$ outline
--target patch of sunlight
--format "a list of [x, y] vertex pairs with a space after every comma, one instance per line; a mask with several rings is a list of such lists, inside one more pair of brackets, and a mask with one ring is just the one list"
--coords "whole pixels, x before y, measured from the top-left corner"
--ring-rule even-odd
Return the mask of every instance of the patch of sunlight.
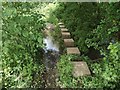
[[[51, 14], [56, 8], [59, 4], [56, 2], [47, 3], [49, 2], [46, 3], [42, 3], [42, 7], [40, 6], [41, 7], [36, 7], [35, 10], [36, 11], [39, 13], [44, 15], [45, 17], [42, 18], [47, 21], [51, 16]], [[41, 6], [41, 3], [40, 4]]]

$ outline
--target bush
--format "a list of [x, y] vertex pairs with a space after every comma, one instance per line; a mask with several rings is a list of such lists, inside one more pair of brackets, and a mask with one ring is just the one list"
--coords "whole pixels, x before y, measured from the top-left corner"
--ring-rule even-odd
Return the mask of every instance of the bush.
[[120, 54], [119, 47], [120, 43], [119, 42], [120, 22], [119, 24], [120, 18], [120, 7], [119, 9], [120, 2], [116, 3], [94, 3], [90, 2], [92, 3], [60, 3], [56, 10], [55, 9], [54, 13], [59, 20], [65, 23], [65, 25], [69, 30], [73, 37], [75, 41], [75, 43], [83, 53], [82, 52], [82, 57], [85, 56], [86, 58], [86, 54], [90, 49], [91, 47], [97, 50], [99, 50], [104, 57], [102, 58], [101, 62], [97, 63], [91, 63], [89, 60], [88, 62], [89, 58], [87, 61], [89, 64], [93, 73], [93, 76], [86, 77], [82, 77], [82, 79], [83, 87], [88, 88], [116, 88], [118, 89], [120, 79], [119, 74], [119, 66], [120, 66], [118, 62], [119, 60], [119, 52]]
[[[30, 87], [33, 79], [33, 73], [39, 74], [41, 75], [43, 71], [44, 66], [41, 64], [37, 64], [36, 59], [37, 61], [36, 54], [37, 50], [38, 52], [38, 48], [42, 48], [43, 46], [42, 42], [43, 36], [41, 32], [44, 26], [44, 21], [40, 18], [42, 18], [42, 15], [36, 13], [31, 10], [36, 6], [36, 3], [31, 3], [25, 2], [27, 3], [17, 2], [3, 2], [2, 6], [3, 6], [3, 12], [2, 18], [3, 22], [2, 25], [3, 33], [2, 37], [3, 43], [2, 53], [3, 51], [2, 58], [3, 76], [3, 87], [8, 88], [21, 88]], [[40, 76], [41, 78], [43, 77], [41, 76]], [[42, 58], [41, 59], [42, 61]]]

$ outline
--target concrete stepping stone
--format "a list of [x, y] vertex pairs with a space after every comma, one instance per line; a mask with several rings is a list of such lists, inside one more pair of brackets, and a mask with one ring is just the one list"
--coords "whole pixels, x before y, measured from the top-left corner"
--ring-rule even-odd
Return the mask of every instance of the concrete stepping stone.
[[71, 37], [69, 32], [61, 32], [62, 34], [62, 38], [65, 39], [69, 39]]
[[61, 28], [61, 32], [67, 32], [69, 30], [66, 28]]
[[65, 28], [65, 25], [59, 25], [60, 28]]
[[73, 47], [74, 45], [74, 40], [72, 39], [64, 39], [64, 45], [67, 47]]
[[61, 22], [59, 23], [57, 24], [59, 25], [63, 25], [65, 24]]
[[91, 75], [90, 71], [86, 62], [82, 61], [72, 61], [73, 67], [73, 69], [72, 73], [74, 77], [78, 77], [82, 76]]
[[78, 47], [71, 47], [67, 48], [67, 54], [75, 54], [80, 55], [80, 51], [79, 51]]

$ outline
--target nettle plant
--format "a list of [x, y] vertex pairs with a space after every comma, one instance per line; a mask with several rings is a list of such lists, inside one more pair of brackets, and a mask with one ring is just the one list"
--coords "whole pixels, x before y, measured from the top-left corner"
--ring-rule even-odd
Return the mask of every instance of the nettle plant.
[[42, 15], [37, 13], [38, 12], [33, 12], [33, 10], [32, 10], [36, 5], [36, 3], [32, 3], [12, 2], [3, 2], [2, 5], [2, 27], [3, 31], [2, 36], [3, 45], [2, 52], [3, 52], [2, 57], [3, 78], [3, 87], [10, 88], [16, 88], [30, 87], [31, 83], [33, 79], [32, 74], [33, 76], [33, 72], [41, 74], [43, 71], [43, 67], [42, 63], [41, 65], [36, 64], [36, 55], [37, 49], [43, 47], [42, 41], [43, 37], [41, 30], [42, 30], [44, 26], [44, 22], [42, 19]]

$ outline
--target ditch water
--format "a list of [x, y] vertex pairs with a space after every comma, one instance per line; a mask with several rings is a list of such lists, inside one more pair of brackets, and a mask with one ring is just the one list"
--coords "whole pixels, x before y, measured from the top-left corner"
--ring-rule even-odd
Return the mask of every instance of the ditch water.
[[45, 66], [46, 71], [45, 69], [45, 71], [44, 78], [43, 78], [45, 81], [45, 86], [44, 84], [45, 88], [51, 88], [58, 87], [56, 85], [57, 75], [57, 71], [56, 66], [57, 62], [59, 59], [60, 54], [59, 53], [59, 45], [56, 43], [55, 43], [53, 38], [50, 33], [52, 30], [51, 31], [51, 26], [50, 25], [52, 24], [48, 24], [47, 27], [49, 28], [44, 31], [47, 32], [46, 36], [43, 40], [44, 45], [45, 43], [44, 54], [44, 61], [43, 62]]

